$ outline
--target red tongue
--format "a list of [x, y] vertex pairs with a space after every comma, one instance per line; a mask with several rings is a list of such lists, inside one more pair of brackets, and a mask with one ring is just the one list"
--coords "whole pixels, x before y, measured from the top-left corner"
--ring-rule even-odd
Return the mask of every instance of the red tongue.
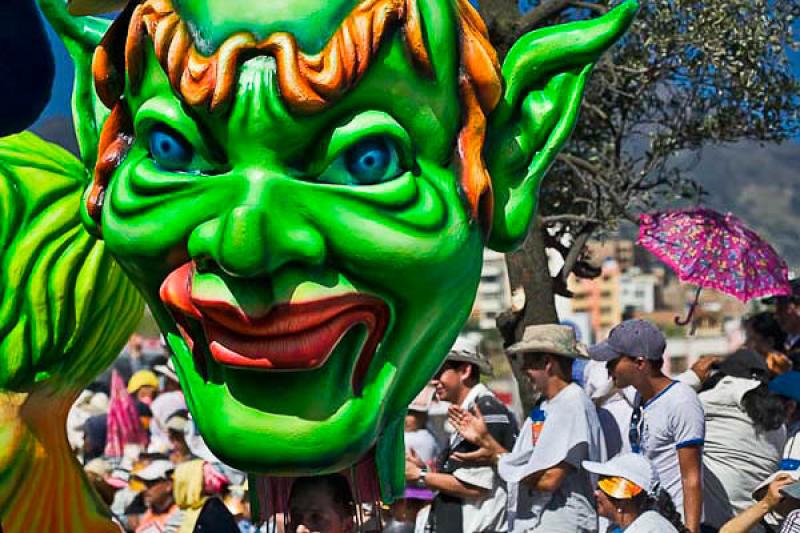
[[188, 262], [169, 274], [162, 284], [159, 293], [160, 299], [170, 308], [183, 314], [199, 320], [203, 318], [199, 310], [195, 307], [191, 300], [191, 286], [193, 270], [193, 262]]

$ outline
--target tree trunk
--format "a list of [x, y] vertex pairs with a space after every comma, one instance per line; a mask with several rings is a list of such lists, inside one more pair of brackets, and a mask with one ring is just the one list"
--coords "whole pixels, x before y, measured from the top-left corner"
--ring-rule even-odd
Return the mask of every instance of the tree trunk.
[[[536, 216], [523, 245], [517, 250], [506, 255], [506, 260], [512, 293], [517, 293], [520, 288], [525, 291], [525, 306], [516, 312], [508, 312], [498, 317], [497, 325], [504, 339], [506, 348], [521, 339], [525, 328], [531, 325], [558, 323], [558, 317], [556, 309], [552, 282], [544, 240], [544, 230], [541, 218]], [[524, 414], [531, 410], [535, 402], [535, 398], [526, 378], [514, 360], [509, 360], [517, 384]]]

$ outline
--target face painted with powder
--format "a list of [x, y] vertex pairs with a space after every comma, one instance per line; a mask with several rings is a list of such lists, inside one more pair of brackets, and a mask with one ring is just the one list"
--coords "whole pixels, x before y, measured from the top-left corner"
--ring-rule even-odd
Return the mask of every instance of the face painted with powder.
[[402, 487], [398, 444], [405, 407], [437, 369], [470, 312], [480, 274], [483, 245], [506, 251], [524, 237], [535, 203], [539, 182], [575, 123], [580, 94], [593, 61], [623, 33], [636, 8], [628, 3], [600, 20], [548, 29], [523, 37], [510, 52], [501, 72], [480, 19], [465, 0], [314, 1], [257, 3], [150, 0], [125, 10], [94, 58], [97, 93], [112, 112], [102, 131], [94, 185], [87, 191], [85, 220], [98, 232], [147, 299], [173, 352], [189, 406], [210, 449], [229, 464], [253, 472], [293, 475], [331, 472], [350, 466], [375, 447], [382, 479]]

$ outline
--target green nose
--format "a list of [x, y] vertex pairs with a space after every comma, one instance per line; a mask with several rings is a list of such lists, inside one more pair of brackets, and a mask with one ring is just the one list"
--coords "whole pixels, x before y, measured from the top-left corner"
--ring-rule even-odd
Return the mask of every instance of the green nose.
[[317, 266], [323, 264], [326, 252], [324, 239], [321, 233], [311, 222], [295, 212], [285, 211], [279, 207], [270, 213], [264, 206], [242, 205], [234, 208], [224, 215], [202, 224], [192, 234], [189, 240], [189, 252], [192, 258], [201, 262], [211, 260], [224, 272], [230, 276], [248, 278], [268, 276], [289, 263], [297, 263], [307, 266]]

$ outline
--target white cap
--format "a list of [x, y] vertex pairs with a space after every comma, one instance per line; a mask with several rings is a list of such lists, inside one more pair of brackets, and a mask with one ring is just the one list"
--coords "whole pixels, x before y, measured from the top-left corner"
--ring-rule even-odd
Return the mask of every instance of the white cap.
[[150, 481], [165, 480], [169, 479], [169, 474], [174, 470], [174, 466], [169, 460], [159, 459], [154, 461], [140, 471], [133, 474], [133, 476], [144, 481]]
[[177, 415], [172, 415], [169, 419], [166, 424], [166, 429], [184, 433], [188, 421], [185, 417]]
[[764, 496], [760, 493], [758, 498], [755, 494], [759, 493], [775, 480], [776, 477], [782, 474], [787, 474], [791, 476], [794, 481], [800, 481], [800, 469], [796, 470], [780, 470], [772, 474], [755, 488], [752, 493], [754, 499], [759, 499]]
[[643, 456], [639, 454], [629, 453], [619, 455], [612, 459], [604, 463], [588, 461], [582, 461], [583, 468], [592, 473], [602, 476], [623, 478], [633, 483], [641, 488], [648, 494], [653, 494], [659, 483], [658, 475], [651, 463]]

